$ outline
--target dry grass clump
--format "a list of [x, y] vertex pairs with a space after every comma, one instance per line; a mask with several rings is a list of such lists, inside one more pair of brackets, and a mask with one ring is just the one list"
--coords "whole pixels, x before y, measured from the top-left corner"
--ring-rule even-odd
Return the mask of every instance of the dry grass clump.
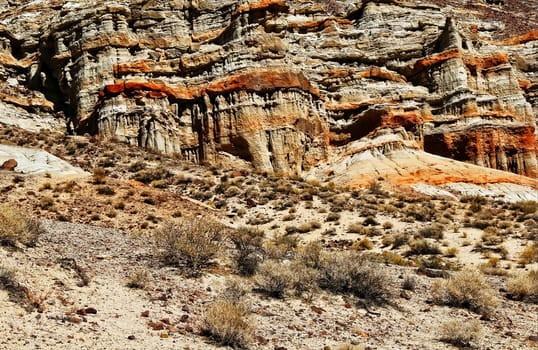
[[372, 241], [367, 238], [364, 238], [359, 241], [354, 242], [351, 248], [355, 250], [360, 250], [358, 251], [366, 250], [370, 250], [374, 248], [374, 245]]
[[275, 259], [282, 259], [288, 256], [293, 253], [296, 248], [298, 244], [298, 238], [294, 235], [280, 234], [276, 234], [270, 241], [266, 242], [265, 247], [268, 257]]
[[519, 274], [513, 277], [508, 280], [506, 288], [509, 294], [515, 299], [520, 300], [528, 298], [538, 302], [538, 270], [531, 270], [530, 272], [524, 273]]
[[482, 327], [479, 321], [474, 320], [462, 322], [460, 321], [452, 320], [442, 324], [440, 330], [440, 337], [441, 341], [448, 343], [460, 348], [467, 348], [474, 347], [481, 337], [482, 331]]
[[514, 204], [514, 208], [520, 211], [524, 214], [531, 214], [535, 213], [538, 209], [538, 202], [536, 201], [521, 201]]
[[218, 223], [196, 218], [186, 219], [180, 221], [167, 223], [160, 229], [155, 232], [154, 237], [157, 248], [161, 250], [164, 261], [169, 264], [185, 268], [194, 274], [198, 273], [200, 268], [210, 265], [215, 257], [216, 258], [224, 244], [224, 227]]
[[101, 186], [97, 187], [96, 192], [101, 195], [106, 195], [111, 196], [115, 194], [115, 193], [114, 189], [109, 186], [105, 185], [103, 186]]
[[140, 170], [133, 176], [134, 180], [142, 182], [146, 184], [150, 184], [150, 183], [170, 178], [173, 174], [169, 172], [166, 168], [162, 167], [158, 167], [154, 169], [146, 169]]
[[36, 219], [27, 217], [26, 215], [19, 211], [6, 205], [0, 205], [0, 245], [13, 246], [20, 244], [28, 246], [34, 246], [37, 242], [38, 238], [44, 231], [44, 230], [40, 222]]
[[479, 271], [468, 268], [454, 274], [454, 275], [445, 280], [436, 280], [433, 284], [431, 291], [434, 303], [440, 304], [465, 308], [478, 313], [489, 315], [496, 307], [498, 302], [495, 292]]
[[438, 245], [425, 239], [417, 239], [409, 242], [409, 250], [405, 254], [406, 256], [419, 255], [437, 255], [442, 253]]
[[444, 229], [442, 225], [436, 223], [436, 224], [429, 225], [419, 230], [419, 235], [424, 238], [430, 238], [438, 240], [443, 238], [444, 234], [443, 233], [443, 229]]
[[93, 183], [96, 184], [104, 184], [106, 181], [106, 171], [104, 168], [100, 167], [97, 167], [93, 169]]
[[327, 222], [335, 222], [340, 220], [340, 213], [330, 212], [327, 216], [325, 220]]
[[127, 287], [137, 289], [144, 289], [146, 286], [149, 280], [149, 274], [147, 270], [143, 268], [138, 268], [129, 276], [129, 280], [127, 284]]
[[336, 347], [336, 350], [364, 350], [366, 346], [362, 345], [355, 345], [348, 343], [344, 343], [346, 344], [341, 344]]
[[534, 242], [527, 245], [520, 254], [518, 262], [522, 265], [524, 265], [529, 264], [534, 262], [538, 262], [538, 243]]
[[219, 343], [234, 348], [247, 348], [252, 339], [254, 329], [251, 321], [248, 316], [249, 311], [245, 304], [228, 300], [217, 300], [209, 304], [206, 309], [202, 324], [202, 329], [204, 334], [212, 338]]
[[317, 241], [312, 241], [305, 245], [300, 248], [297, 252], [296, 259], [302, 263], [306, 266], [312, 268], [319, 269], [321, 265], [322, 250], [323, 248], [322, 244]]

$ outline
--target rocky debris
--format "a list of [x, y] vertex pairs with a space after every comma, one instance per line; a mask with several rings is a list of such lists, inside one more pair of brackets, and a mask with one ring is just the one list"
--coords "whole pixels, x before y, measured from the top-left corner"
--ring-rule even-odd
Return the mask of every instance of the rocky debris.
[[11, 160], [17, 159], [15, 166], [18, 172], [30, 174], [44, 173], [70, 175], [85, 174], [83, 170], [77, 167], [71, 165], [65, 161], [43, 150], [0, 144], [0, 161], [5, 163]]
[[[460, 0], [431, 0], [438, 5], [419, 2], [375, 1], [248, 1], [160, 2], [135, 0], [74, 2], [58, 0], [51, 7], [46, 0], [30, 5], [6, 5], [0, 14], [0, 92], [0, 110], [9, 108], [11, 120], [66, 115], [69, 128], [172, 154], [181, 154], [185, 159], [218, 163], [231, 157], [263, 171], [302, 174], [348, 156], [349, 145], [360, 140], [370, 154], [389, 155], [396, 150], [426, 151], [440, 156], [535, 178], [537, 171], [536, 119], [538, 108], [538, 40], [536, 16], [526, 16], [529, 26], [512, 37], [496, 37], [526, 10], [520, 5], [511, 7], [514, 13], [497, 16], [497, 4], [472, 5]], [[392, 135], [391, 141], [382, 145], [372, 141], [379, 135]], [[349, 166], [362, 160], [354, 155], [344, 160]], [[344, 168], [333, 167], [336, 175], [345, 176]]]
[[14, 171], [18, 164], [16, 160], [14, 159], [9, 159], [5, 161], [4, 161], [0, 167], [0, 169], [6, 170], [9, 171]]

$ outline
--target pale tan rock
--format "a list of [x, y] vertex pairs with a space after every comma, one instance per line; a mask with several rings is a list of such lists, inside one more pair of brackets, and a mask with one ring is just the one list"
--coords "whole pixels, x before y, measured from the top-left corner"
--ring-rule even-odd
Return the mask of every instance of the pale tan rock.
[[347, 152], [346, 145], [363, 139], [366, 145], [381, 132], [401, 139], [388, 148], [372, 146], [371, 152], [389, 152], [395, 148], [427, 151], [450, 158], [533, 177], [537, 174], [536, 118], [538, 109], [538, 38], [533, 15], [528, 16], [529, 32], [500, 40], [493, 34], [506, 29], [505, 18], [521, 18], [521, 12], [489, 20], [480, 17], [480, 10], [469, 11], [466, 7], [449, 8], [416, 2], [286, 1], [282, 0], [220, 1], [213, 0], [183, 1], [99, 0], [75, 1], [38, 1], [29, 6], [11, 4], [1, 7], [0, 28], [0, 74], [7, 85], [0, 84], [0, 111], [22, 110], [9, 116], [9, 121], [52, 116], [61, 110], [77, 133], [92, 133], [168, 153], [178, 153], [191, 160], [216, 162], [231, 155], [237, 162], [247, 161], [260, 170], [301, 174]]

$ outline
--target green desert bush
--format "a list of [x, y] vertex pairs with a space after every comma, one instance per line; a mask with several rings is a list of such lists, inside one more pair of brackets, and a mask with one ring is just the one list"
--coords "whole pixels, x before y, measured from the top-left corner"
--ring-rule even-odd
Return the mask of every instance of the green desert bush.
[[249, 311], [245, 304], [228, 300], [216, 300], [207, 306], [202, 322], [202, 332], [206, 335], [212, 338], [219, 343], [226, 346], [230, 346], [235, 349], [247, 348], [252, 339], [254, 330], [252, 321], [249, 317]]
[[437, 280], [434, 282], [431, 290], [433, 301], [438, 304], [453, 306], [457, 307], [466, 308], [474, 312], [482, 314], [489, 314], [497, 307], [498, 300], [494, 290], [479, 271], [473, 269], [467, 268], [456, 273], [447, 279]]
[[0, 245], [15, 246], [18, 244], [29, 246], [35, 246], [40, 235], [44, 233], [44, 229], [40, 221], [34, 218], [29, 217], [21, 211], [6, 205], [0, 205]]
[[161, 229], [156, 230], [154, 237], [157, 248], [159, 249], [165, 262], [168, 264], [185, 268], [192, 273], [197, 274], [200, 268], [210, 265], [220, 252], [224, 245], [224, 234], [225, 230], [223, 226], [217, 223], [197, 218], [191, 219], [184, 219], [180, 221], [166, 223]]

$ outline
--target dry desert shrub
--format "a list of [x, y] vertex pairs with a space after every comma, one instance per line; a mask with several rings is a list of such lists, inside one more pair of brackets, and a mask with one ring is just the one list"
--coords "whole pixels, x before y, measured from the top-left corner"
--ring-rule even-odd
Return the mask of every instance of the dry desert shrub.
[[523, 265], [529, 264], [534, 262], [538, 262], [538, 243], [534, 242], [527, 245], [520, 254], [518, 262]]
[[134, 180], [142, 182], [148, 184], [153, 182], [170, 178], [173, 174], [163, 167], [158, 167], [154, 169], [144, 169], [139, 171], [133, 176]]
[[434, 223], [436, 224], [429, 225], [419, 230], [419, 235], [424, 238], [430, 238], [438, 240], [442, 239], [444, 235], [443, 236], [443, 231], [444, 227], [438, 223]]
[[318, 291], [318, 285], [319, 271], [312, 267], [306, 265], [300, 261], [294, 261], [288, 266], [289, 270], [292, 277], [290, 282], [290, 286], [296, 296], [303, 297], [308, 300], [312, 300], [314, 292]]
[[298, 244], [298, 239], [295, 235], [281, 234], [277, 234], [270, 240], [265, 244], [265, 248], [268, 256], [273, 259], [282, 259], [288, 256], [293, 253], [296, 248]]
[[327, 253], [322, 255], [318, 283], [321, 288], [337, 293], [349, 293], [363, 299], [380, 303], [386, 302], [390, 295], [389, 286], [389, 277], [386, 271], [377, 264], [368, 260], [362, 255], [355, 252]]
[[416, 239], [409, 242], [409, 250], [405, 251], [405, 256], [420, 255], [437, 255], [442, 253], [438, 245], [433, 242], [430, 242], [426, 239]]
[[93, 183], [96, 184], [104, 184], [106, 181], [106, 171], [104, 168], [100, 167], [97, 167], [93, 169]]
[[142, 268], [138, 268], [129, 276], [129, 280], [127, 284], [128, 288], [140, 289], [144, 289], [146, 286], [149, 280], [149, 273], [146, 269]]
[[223, 295], [223, 298], [229, 301], [238, 302], [244, 299], [247, 295], [251, 289], [250, 283], [246, 280], [238, 277], [234, 277], [226, 279], [225, 283], [225, 287]]
[[538, 209], [538, 202], [536, 201], [522, 201], [515, 203], [514, 208], [520, 211], [525, 214], [531, 214], [535, 213]]
[[433, 301], [438, 304], [460, 307], [469, 309], [475, 312], [486, 315], [491, 313], [496, 308], [498, 301], [495, 292], [479, 271], [468, 268], [454, 274], [446, 280], [436, 280], [433, 284], [431, 292], [432, 292]]
[[312, 241], [301, 247], [297, 252], [296, 259], [306, 266], [312, 268], [318, 269], [321, 265], [321, 260], [323, 245], [317, 241]]
[[14, 269], [8, 268], [1, 266], [0, 267], [0, 289], [6, 290], [10, 290], [15, 288], [18, 286], [18, 282], [16, 277], [16, 273]]
[[15, 246], [18, 244], [22, 244], [28, 246], [33, 246], [37, 243], [38, 238], [44, 231], [44, 230], [40, 222], [36, 219], [28, 217], [20, 211], [6, 205], [0, 205], [0, 245]]
[[240, 227], [239, 229], [235, 230], [230, 233], [230, 238], [234, 244], [236, 249], [235, 259], [236, 267], [240, 274], [248, 276], [255, 274], [259, 264], [264, 258], [265, 254], [265, 250], [263, 246], [263, 242], [265, 234], [264, 231], [255, 228], [247, 227]]
[[506, 288], [509, 294], [515, 299], [520, 300], [528, 298], [538, 303], [538, 270], [531, 270], [530, 272], [524, 273], [519, 274], [513, 277], [508, 280]]
[[198, 273], [200, 268], [210, 265], [220, 252], [224, 244], [224, 227], [217, 223], [197, 218], [193, 218], [174, 222], [168, 222], [160, 229], [155, 232], [154, 237], [157, 248], [162, 252], [162, 257], [167, 264], [185, 268], [190, 272], [194, 274]]
[[292, 281], [294, 277], [290, 268], [284, 263], [271, 260], [267, 260], [260, 264], [257, 273], [254, 278], [255, 285], [259, 291], [272, 297], [279, 298], [283, 298], [286, 292], [290, 289]]
[[362, 345], [355, 345], [348, 343], [344, 343], [346, 344], [341, 344], [336, 347], [336, 350], [364, 350], [366, 346]]
[[235, 302], [227, 300], [217, 300], [208, 305], [203, 320], [203, 333], [209, 336], [222, 345], [227, 345], [233, 348], [247, 348], [251, 340], [253, 332], [253, 328], [252, 323], [248, 316], [249, 311], [247, 307], [240, 302]]
[[440, 330], [441, 335], [440, 339], [444, 342], [448, 343], [460, 348], [469, 348], [474, 346], [480, 339], [482, 332], [482, 328], [480, 322], [476, 320], [462, 322], [460, 321], [452, 320], [442, 324]]

